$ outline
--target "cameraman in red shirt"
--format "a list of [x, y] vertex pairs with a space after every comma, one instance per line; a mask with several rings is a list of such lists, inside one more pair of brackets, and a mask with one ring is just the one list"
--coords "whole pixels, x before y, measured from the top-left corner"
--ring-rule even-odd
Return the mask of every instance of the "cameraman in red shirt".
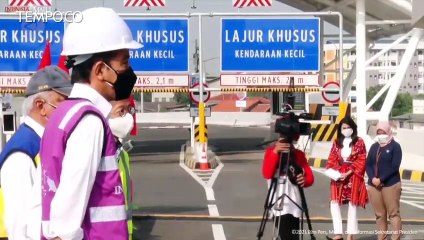
[[[290, 169], [297, 168], [296, 175], [290, 178], [290, 172], [287, 174], [283, 171], [278, 174], [278, 178], [276, 191], [274, 195], [274, 199], [271, 199], [271, 203], [275, 203], [272, 208], [272, 212], [274, 217], [274, 224], [281, 239], [288, 240], [298, 240], [302, 233], [300, 230], [300, 219], [303, 215], [302, 208], [302, 201], [298, 187], [306, 188], [312, 185], [314, 181], [314, 177], [311, 169], [308, 163], [304, 152], [294, 147], [295, 142], [299, 139], [299, 135], [292, 136], [293, 142], [290, 141], [290, 137], [280, 134], [280, 137], [274, 145], [266, 149], [263, 164], [262, 173], [264, 178], [268, 180], [268, 186], [269, 186], [272, 178], [276, 177], [276, 173], [281, 169]], [[282, 167], [279, 167], [280, 161], [280, 156], [288, 153], [290, 154], [290, 163], [289, 167], [286, 167], [287, 161], [281, 160]], [[277, 206], [281, 206], [282, 208], [275, 209]], [[280, 203], [283, 198], [283, 204]], [[284, 179], [290, 179], [288, 181]]]

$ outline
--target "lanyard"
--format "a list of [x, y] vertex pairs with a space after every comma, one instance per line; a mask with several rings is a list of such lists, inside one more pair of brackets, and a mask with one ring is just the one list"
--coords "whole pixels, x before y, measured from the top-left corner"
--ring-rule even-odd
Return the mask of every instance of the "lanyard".
[[378, 162], [379, 162], [382, 151], [381, 147], [379, 145], [379, 149], [378, 147], [376, 158], [375, 170], [374, 174], [375, 172], [375, 177], [377, 177], [378, 179], [379, 175]]

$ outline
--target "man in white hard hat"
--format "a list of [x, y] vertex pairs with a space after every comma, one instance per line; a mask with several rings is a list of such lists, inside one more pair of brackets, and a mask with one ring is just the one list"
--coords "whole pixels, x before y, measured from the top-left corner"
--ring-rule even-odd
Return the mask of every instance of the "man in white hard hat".
[[129, 64], [129, 49], [136, 49], [142, 46], [133, 39], [127, 24], [110, 8], [91, 8], [82, 12], [82, 22], [69, 24], [64, 34], [62, 55], [68, 56], [67, 67], [71, 69], [71, 79], [74, 84], [70, 97], [59, 106], [49, 120], [42, 139], [40, 152], [42, 172], [42, 227], [43, 239], [99, 239], [128, 240], [127, 217], [124, 194], [118, 167], [116, 142], [107, 120], [111, 110], [109, 101], [127, 99], [130, 95], [137, 78]]

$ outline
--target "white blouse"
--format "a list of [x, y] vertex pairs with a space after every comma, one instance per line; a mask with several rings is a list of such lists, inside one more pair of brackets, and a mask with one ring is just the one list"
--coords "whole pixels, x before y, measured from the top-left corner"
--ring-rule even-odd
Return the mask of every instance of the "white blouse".
[[341, 156], [345, 162], [347, 160], [351, 153], [351, 147], [349, 145], [352, 141], [353, 140], [349, 137], [350, 138], [345, 138], [343, 141], [343, 147], [341, 151]]

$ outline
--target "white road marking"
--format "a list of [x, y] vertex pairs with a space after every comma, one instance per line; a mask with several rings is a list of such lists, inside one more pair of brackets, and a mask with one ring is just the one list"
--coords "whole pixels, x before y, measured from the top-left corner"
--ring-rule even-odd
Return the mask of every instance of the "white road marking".
[[206, 195], [207, 200], [210, 201], [215, 201], [214, 192], [212, 188], [213, 185], [224, 165], [219, 159], [219, 157], [217, 160], [219, 164], [215, 169], [210, 172], [201, 174], [200, 175], [213, 173], [212, 174], [207, 182], [203, 181], [202, 177], [205, 178], [205, 176], [200, 176], [195, 173], [184, 164], [184, 153], [185, 155], [184, 149], [185, 145], [181, 145], [180, 160], [180, 166], [190, 175], [204, 188]]
[[181, 147], [180, 157], [180, 161], [179, 165], [191, 176], [203, 187], [205, 186], [205, 182], [198, 176], [185, 165], [184, 160], [185, 150], [184, 152], [185, 145], [184, 143]]
[[218, 175], [224, 166], [224, 165], [220, 160], [218, 156], [215, 156], [217, 160], [217, 161], [219, 164], [214, 170], [210, 179], [209, 180], [207, 184], [207, 187], [213, 188], [212, 187]]
[[219, 213], [217, 206], [214, 204], [208, 204], [209, 215], [215, 217], [220, 216]]
[[[424, 210], [424, 205], [417, 204], [415, 201], [409, 201], [401, 199], [400, 202], [413, 206], [417, 208], [422, 209]], [[424, 204], [424, 202], [417, 202], [423, 204]]]
[[[220, 171], [222, 170], [223, 166], [222, 162], [217, 158], [219, 164], [217, 168], [211, 171], [212, 173], [207, 183], [200, 177], [185, 165], [184, 161], [185, 149], [185, 144], [181, 146], [180, 161], [179, 165], [190, 175], [204, 188], [206, 195], [206, 199], [209, 201], [215, 201], [214, 191], [212, 187]], [[214, 240], [226, 240], [222, 224], [212, 224], [212, 228]], [[218, 208], [216, 204], [208, 204], [209, 216], [219, 216]], [[203, 173], [198, 175], [204, 175]]]
[[204, 187], [206, 193], [206, 197], [208, 201], [215, 201], [215, 198], [213, 189], [210, 187]]
[[223, 226], [220, 224], [212, 224], [213, 235], [215, 240], [226, 240], [225, 234], [224, 233]]

